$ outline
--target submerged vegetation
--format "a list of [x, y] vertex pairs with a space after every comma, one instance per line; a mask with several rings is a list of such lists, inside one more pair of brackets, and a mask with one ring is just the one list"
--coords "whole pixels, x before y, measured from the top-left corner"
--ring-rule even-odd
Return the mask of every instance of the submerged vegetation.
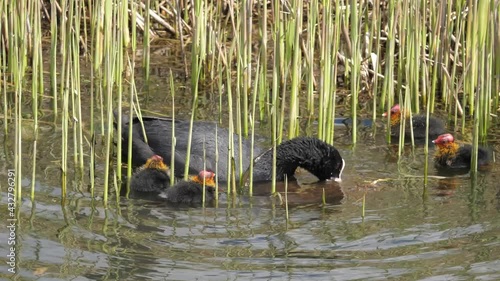
[[[229, 130], [253, 139], [254, 126], [260, 121], [268, 122], [272, 129], [269, 136], [275, 148], [281, 141], [299, 135], [301, 119], [310, 124], [317, 121], [317, 136], [331, 144], [335, 133], [333, 122], [339, 105], [347, 109], [353, 119], [352, 143], [357, 143], [356, 125], [359, 112], [371, 112], [372, 119], [398, 102], [409, 112], [417, 113], [425, 107], [428, 116], [438, 107], [447, 112], [453, 128], [466, 132], [468, 117], [473, 119], [473, 141], [475, 145], [485, 140], [491, 121], [499, 107], [500, 65], [499, 1], [375, 1], [288, 0], [252, 1], [149, 1], [85, 1], [71, 0], [49, 1], [24, 1], [0, 0], [2, 116], [4, 135], [15, 134], [15, 160], [17, 195], [21, 192], [21, 154], [26, 143], [21, 133], [23, 123], [33, 123], [33, 178], [37, 155], [36, 145], [41, 112], [49, 110], [54, 123], [61, 127], [62, 136], [60, 169], [64, 199], [69, 166], [84, 178], [88, 157], [91, 191], [94, 192], [95, 160], [105, 162], [103, 199], [106, 205], [109, 182], [119, 189], [122, 162], [128, 162], [130, 179], [130, 160], [122, 159], [119, 152], [113, 165], [113, 110], [118, 110], [118, 125], [122, 122], [122, 107], [140, 116], [139, 96], [146, 95], [150, 75], [151, 45], [167, 42], [178, 47], [183, 65], [184, 82], [191, 91], [193, 123], [201, 88], [219, 94], [219, 121], [223, 112], [227, 113]], [[95, 146], [96, 140], [103, 140], [105, 158], [97, 160]], [[136, 87], [135, 73], [142, 73], [146, 91], [140, 93]], [[165, 88], [174, 100], [174, 80], [165, 81]], [[82, 104], [82, 95], [90, 95], [90, 104]], [[88, 111], [91, 119], [83, 123], [82, 112]], [[227, 186], [235, 186], [238, 179], [229, 177]], [[118, 137], [117, 148], [130, 147], [130, 143], [122, 144]], [[82, 71], [84, 63], [90, 67], [90, 73]], [[237, 148], [229, 147], [233, 153], [242, 153]], [[121, 135], [121, 126], [117, 126], [117, 136]], [[411, 119], [403, 117], [402, 126]]]

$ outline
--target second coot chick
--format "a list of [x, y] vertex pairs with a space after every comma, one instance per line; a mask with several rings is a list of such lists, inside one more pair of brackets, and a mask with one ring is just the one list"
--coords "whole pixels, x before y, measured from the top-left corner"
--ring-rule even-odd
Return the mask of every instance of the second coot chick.
[[191, 204], [202, 203], [203, 195], [203, 184], [205, 181], [205, 202], [209, 202], [214, 200], [216, 191], [215, 186], [215, 174], [210, 171], [203, 170], [197, 175], [190, 177], [188, 181], [181, 181], [170, 187], [165, 191], [163, 195], [167, 201], [174, 203]]
[[131, 191], [135, 192], [144, 193], [159, 193], [162, 191], [166, 190], [169, 185], [170, 180], [169, 173], [169, 169], [167, 165], [163, 162], [163, 158], [158, 155], [154, 155], [147, 159], [145, 164], [138, 168], [133, 175], [131, 179], [130, 186]]
[[[391, 122], [391, 133], [392, 137], [399, 137], [400, 133], [400, 126], [402, 111], [399, 104], [395, 104], [389, 112], [385, 112], [382, 116], [386, 117], [389, 113]], [[424, 141], [426, 136], [426, 115], [414, 115], [411, 121], [412, 121], [414, 138], [415, 140]], [[437, 118], [433, 117], [429, 117], [429, 140], [434, 139], [438, 136], [445, 133], [444, 122]], [[407, 119], [405, 129], [405, 139], [410, 141], [411, 135], [410, 120]]]
[[[470, 169], [471, 164], [472, 150], [472, 145], [468, 144], [463, 144], [461, 145], [455, 142], [453, 135], [449, 134], [444, 134], [439, 136], [434, 140], [432, 141], [436, 146], [437, 149], [434, 157], [435, 165], [439, 168], [466, 169]], [[487, 150], [483, 148], [479, 147], [478, 150], [478, 166], [482, 166], [488, 163], [489, 157]]]

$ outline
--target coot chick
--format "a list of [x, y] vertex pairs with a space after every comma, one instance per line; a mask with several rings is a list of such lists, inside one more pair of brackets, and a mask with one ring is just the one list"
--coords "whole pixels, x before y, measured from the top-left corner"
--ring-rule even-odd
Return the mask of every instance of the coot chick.
[[[293, 180], [296, 168], [300, 167], [308, 171], [317, 177], [321, 181], [331, 179], [340, 180], [342, 172], [345, 166], [345, 162], [336, 148], [329, 144], [323, 141], [313, 137], [298, 137], [281, 143], [276, 149], [277, 154], [276, 173], [276, 180], [283, 181], [286, 175], [289, 180]], [[268, 181], [272, 180], [272, 168], [273, 150], [269, 149], [261, 155], [254, 159], [253, 181]]]
[[[402, 112], [399, 104], [395, 104], [391, 109], [391, 110], [382, 114], [385, 118], [390, 113], [391, 129], [391, 136], [396, 138], [400, 136], [400, 124]], [[412, 120], [414, 139], [420, 141], [424, 141], [426, 136], [426, 115], [414, 115]], [[440, 135], [445, 133], [444, 122], [437, 118], [433, 117], [429, 117], [429, 139], [433, 139]], [[411, 135], [410, 120], [407, 118], [405, 129], [405, 139], [410, 141]]]
[[163, 196], [168, 201], [172, 203], [191, 204], [202, 203], [203, 193], [203, 183], [205, 180], [205, 202], [209, 202], [215, 199], [215, 175], [212, 171], [201, 170], [198, 175], [191, 176], [188, 181], [181, 181], [170, 187], [164, 192]]
[[[203, 121], [196, 121], [193, 125], [193, 131], [191, 147], [189, 170], [189, 174], [196, 174], [204, 169], [216, 171], [216, 149], [218, 154], [217, 176], [221, 182], [227, 181], [229, 133], [227, 129], [219, 127], [215, 122]], [[138, 118], [134, 118], [132, 125], [133, 130], [132, 149], [132, 164], [134, 167], [139, 166], [145, 163], [149, 157], [156, 154], [170, 160], [172, 151], [172, 119], [168, 118], [154, 117], [143, 117], [144, 130], [148, 141], [144, 138], [142, 126]], [[174, 159], [175, 169], [174, 174], [179, 177], [183, 177], [184, 171], [188, 140], [190, 122], [183, 120], [174, 120], [176, 141]], [[247, 140], [242, 138], [242, 155], [243, 171], [239, 171], [239, 165], [236, 164], [235, 171], [237, 177], [249, 167], [250, 161], [250, 153], [251, 143]], [[239, 163], [239, 136], [233, 133], [234, 149], [234, 163]], [[123, 122], [122, 127], [122, 139], [126, 144], [128, 141], [128, 118], [122, 118]], [[123, 157], [127, 157], [127, 150], [125, 145], [122, 151]], [[254, 151], [255, 155], [260, 154], [261, 150], [255, 146]]]
[[[435, 140], [431, 141], [436, 145], [437, 149], [434, 158], [435, 164], [437, 168], [467, 169], [470, 169], [472, 153], [472, 145], [468, 144], [464, 144], [460, 145], [454, 141], [454, 138], [450, 133], [439, 135]], [[478, 166], [482, 166], [488, 163], [489, 157], [487, 150], [479, 146], [478, 151]]]
[[170, 180], [169, 173], [169, 169], [167, 165], [163, 162], [163, 158], [158, 155], [154, 155], [147, 159], [145, 164], [138, 168], [134, 173], [131, 179], [130, 187], [131, 191], [141, 193], [156, 194], [162, 191], [166, 190], [169, 185]]

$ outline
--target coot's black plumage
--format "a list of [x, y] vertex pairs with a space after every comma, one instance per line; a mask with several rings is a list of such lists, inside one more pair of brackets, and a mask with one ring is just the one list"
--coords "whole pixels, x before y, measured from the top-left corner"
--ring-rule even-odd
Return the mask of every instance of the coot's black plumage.
[[[391, 124], [391, 133], [392, 137], [399, 137], [400, 133], [400, 126], [402, 111], [399, 104], [395, 104], [389, 112], [383, 113], [384, 117], [390, 114]], [[426, 136], [426, 115], [413, 115], [412, 120], [414, 139], [419, 140], [424, 140]], [[435, 139], [438, 136], [445, 133], [445, 129], [443, 121], [437, 118], [429, 116], [429, 140]], [[411, 135], [410, 120], [407, 119], [405, 129], [405, 139], [410, 140]]]
[[[468, 144], [459, 144], [455, 142], [453, 135], [449, 134], [445, 134], [438, 136], [436, 140], [431, 141], [436, 145], [436, 150], [434, 158], [436, 167], [439, 168], [464, 169], [470, 169], [471, 164], [472, 152], [472, 145]], [[489, 154], [487, 150], [481, 147], [478, 147], [478, 166], [482, 166], [487, 164], [489, 160]]]
[[[345, 163], [337, 150], [332, 146], [316, 138], [310, 137], [299, 137], [284, 142], [277, 147], [277, 180], [283, 180], [285, 173], [291, 179], [296, 168], [301, 167], [312, 173], [320, 180], [340, 178]], [[193, 131], [190, 157], [189, 173], [194, 174], [205, 169], [210, 170], [216, 170], [216, 148], [218, 151], [218, 158], [217, 175], [220, 182], [227, 182], [229, 131], [217, 126], [215, 122], [196, 121], [193, 126]], [[167, 118], [143, 117], [144, 130], [147, 136], [147, 144], [142, 132], [142, 128], [138, 119], [134, 118], [133, 125], [133, 141], [132, 160], [134, 166], [141, 165], [152, 155], [157, 154], [167, 159], [171, 159], [172, 143], [172, 120]], [[189, 129], [189, 121], [175, 120], [175, 127], [176, 142], [175, 151], [175, 175], [181, 176], [184, 170], [187, 148]], [[253, 181], [266, 181], [271, 180], [272, 150], [268, 150], [255, 159]], [[240, 172], [237, 163], [235, 168], [236, 177], [239, 177], [240, 173], [247, 170], [250, 163], [251, 142], [242, 138], [242, 152], [243, 168]], [[233, 134], [234, 141], [235, 157], [234, 164], [239, 162], [238, 144], [240, 138]], [[125, 120], [122, 138], [126, 143], [128, 137], [128, 124]], [[255, 155], [259, 155], [261, 149], [255, 148]], [[125, 158], [127, 151], [124, 145], [123, 153]]]
[[[299, 137], [283, 142], [276, 148], [277, 157], [276, 172], [276, 180], [283, 181], [286, 175], [288, 179], [292, 179], [297, 166], [305, 169], [317, 177], [320, 181], [330, 179], [340, 180], [345, 164], [337, 149], [323, 141], [312, 137]], [[269, 149], [254, 160], [254, 168], [253, 177], [254, 181], [268, 181], [272, 179], [272, 168], [273, 150]]]
[[162, 191], [166, 190], [169, 185], [170, 179], [169, 174], [169, 170], [168, 166], [164, 164], [162, 156], [154, 155], [147, 159], [145, 164], [138, 168], [134, 173], [131, 179], [130, 186], [131, 191], [141, 193], [147, 193], [149, 194], [162, 192]]
[[[203, 121], [196, 121], [193, 125], [193, 131], [190, 158], [189, 174], [196, 174], [204, 169], [216, 171], [216, 151], [218, 148], [218, 158], [217, 175], [220, 181], [227, 181], [229, 132], [227, 129], [219, 127], [215, 122]], [[170, 161], [172, 149], [172, 119], [168, 118], [152, 117], [142, 117], [145, 133], [147, 137], [147, 143], [144, 137], [143, 130], [138, 118], [133, 118], [133, 125], [132, 158], [133, 166], [139, 166], [146, 162], [148, 158], [155, 154], [159, 155]], [[190, 121], [176, 120], [174, 124], [176, 140], [174, 161], [175, 167], [175, 175], [181, 177], [184, 171], [188, 140]], [[242, 139], [242, 153], [243, 171], [250, 165], [250, 150], [251, 144], [247, 139]], [[233, 135], [235, 163], [239, 163], [239, 155], [238, 151], [239, 136], [235, 134]], [[127, 143], [128, 137], [128, 123], [125, 117], [122, 132], [122, 140]], [[240, 174], [238, 164], [235, 165], [236, 176]], [[126, 158], [127, 150], [125, 145], [122, 153]], [[254, 152], [257, 156], [261, 151], [256, 147]]]
[[202, 203], [203, 195], [203, 182], [205, 182], [205, 202], [209, 202], [214, 200], [216, 191], [215, 186], [215, 176], [214, 172], [202, 170], [199, 174], [195, 176], [191, 176], [188, 181], [181, 181], [170, 187], [165, 191], [163, 196], [168, 201], [172, 203], [189, 204], [193, 204]]

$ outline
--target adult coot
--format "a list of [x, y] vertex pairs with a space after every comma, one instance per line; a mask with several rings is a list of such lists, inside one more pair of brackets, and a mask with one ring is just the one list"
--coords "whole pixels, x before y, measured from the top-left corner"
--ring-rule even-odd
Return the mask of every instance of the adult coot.
[[[319, 180], [334, 179], [340, 179], [341, 174], [345, 163], [337, 150], [332, 146], [316, 138], [310, 137], [299, 137], [284, 142], [277, 147], [277, 180], [283, 180], [285, 174], [292, 180], [296, 167], [302, 167], [316, 176]], [[172, 145], [172, 124], [175, 125], [176, 144], [175, 149], [175, 175], [182, 176], [184, 170], [187, 148], [187, 143], [189, 131], [189, 122], [177, 120], [174, 122], [169, 118], [143, 117], [144, 131], [147, 137], [144, 137], [143, 130], [138, 118], [134, 118], [132, 126], [133, 130], [132, 160], [134, 166], [141, 165], [151, 156], [157, 154], [167, 159], [171, 159]], [[193, 131], [190, 158], [189, 173], [194, 174], [206, 169], [217, 171], [218, 181], [227, 182], [228, 158], [229, 152], [228, 147], [230, 134], [228, 130], [217, 126], [215, 122], [198, 121], [193, 124]], [[272, 148], [263, 153], [255, 159], [253, 181], [266, 181], [271, 180], [272, 162]], [[243, 166], [241, 172], [239, 168], [238, 135], [232, 135], [234, 141], [235, 169], [236, 176], [239, 177], [240, 173], [248, 169], [250, 162], [250, 152], [251, 144], [248, 140], [242, 139], [242, 158]], [[127, 143], [128, 135], [128, 123], [124, 123], [122, 138]], [[126, 145], [124, 145], [123, 153], [125, 158], [127, 153]], [[260, 155], [260, 149], [255, 148], [255, 155]], [[216, 150], [218, 154], [218, 165], [216, 170]]]
[[[401, 119], [402, 111], [399, 104], [395, 104], [389, 111], [382, 114], [385, 118], [389, 113], [391, 122], [391, 133], [392, 137], [399, 137], [400, 133], [400, 123]], [[425, 140], [426, 134], [426, 115], [414, 115], [411, 121], [412, 121], [414, 138], [416, 140], [421, 141]], [[429, 139], [433, 139], [440, 135], [445, 133], [444, 122], [437, 118], [433, 117], [429, 117]], [[407, 119], [405, 129], [405, 139], [408, 140], [411, 138], [410, 120]]]
[[203, 195], [203, 187], [205, 183], [205, 202], [209, 202], [214, 200], [216, 191], [215, 186], [215, 174], [210, 171], [203, 170], [199, 172], [199, 175], [191, 176], [188, 181], [181, 181], [170, 187], [163, 193], [162, 197], [166, 198], [166, 200], [172, 203], [191, 204], [202, 203]]
[[[170, 118], [152, 117], [142, 117], [144, 128], [141, 124], [138, 118], [134, 118], [132, 125], [133, 130], [132, 151], [132, 160], [133, 166], [139, 166], [145, 163], [149, 157], [156, 154], [162, 156], [168, 163], [171, 159], [172, 147], [172, 124], [174, 124], [176, 143], [175, 148], [174, 163], [175, 169], [174, 174], [179, 177], [183, 176], [188, 145], [188, 140], [190, 121], [178, 120], [174, 122]], [[196, 174], [204, 169], [208, 170], [217, 171], [217, 175], [220, 181], [227, 181], [228, 161], [229, 149], [228, 151], [230, 133], [227, 129], [219, 127], [215, 122], [205, 121], [196, 121], [193, 125], [193, 129], [189, 168], [189, 174]], [[247, 139], [242, 139], [242, 152], [243, 172], [249, 167], [250, 161], [250, 150], [251, 144]], [[239, 167], [239, 135], [233, 134], [233, 142], [235, 170], [237, 176], [240, 174]], [[122, 139], [125, 143], [122, 152], [123, 157], [127, 157], [128, 127], [128, 118], [122, 118], [123, 122]], [[254, 155], [258, 155], [261, 151], [259, 148], [255, 147]], [[218, 153], [218, 165], [216, 166], [216, 156]], [[145, 139], [143, 132], [143, 127], [146, 137]]]
[[[336, 148], [323, 141], [313, 137], [299, 137], [283, 142], [276, 147], [276, 180], [283, 181], [286, 175], [288, 179], [294, 179], [293, 175], [297, 167], [305, 169], [317, 177], [320, 181], [329, 179], [340, 180], [342, 172], [345, 166], [345, 162]], [[254, 159], [253, 181], [268, 181], [272, 179], [272, 168], [273, 150], [269, 149], [261, 155]]]
[[[432, 141], [435, 145], [437, 149], [435, 153], [434, 159], [436, 167], [441, 168], [466, 169], [470, 169], [472, 153], [472, 145], [468, 144], [463, 144], [461, 145], [455, 142], [453, 135], [448, 133], [439, 136], [434, 140]], [[478, 150], [478, 166], [482, 166], [487, 164], [489, 160], [489, 154], [486, 149], [479, 147]]]

